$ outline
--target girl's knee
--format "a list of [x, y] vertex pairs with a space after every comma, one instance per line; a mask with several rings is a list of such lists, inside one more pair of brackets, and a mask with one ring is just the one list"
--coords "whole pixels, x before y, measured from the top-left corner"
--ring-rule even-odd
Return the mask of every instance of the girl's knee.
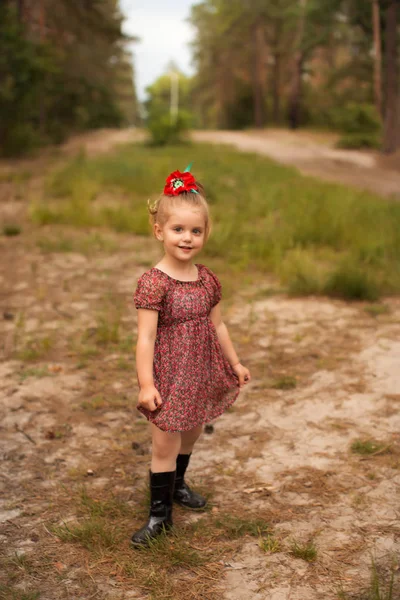
[[178, 455], [180, 447], [180, 436], [157, 435], [153, 436], [152, 445], [152, 452], [153, 456], [159, 460], [166, 460], [174, 456], [176, 457]]

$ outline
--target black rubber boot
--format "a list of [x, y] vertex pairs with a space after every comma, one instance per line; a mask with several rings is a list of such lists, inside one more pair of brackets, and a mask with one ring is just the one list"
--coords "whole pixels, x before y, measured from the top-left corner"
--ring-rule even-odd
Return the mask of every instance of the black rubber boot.
[[132, 535], [131, 543], [135, 546], [147, 545], [151, 540], [172, 527], [172, 501], [176, 471], [171, 472], [153, 473], [150, 470], [150, 512], [148, 522], [139, 530]]
[[189, 463], [191, 454], [178, 454], [176, 463], [177, 467], [173, 499], [176, 503], [187, 508], [194, 509], [201, 509], [205, 507], [207, 500], [199, 494], [191, 490], [184, 480], [184, 476]]

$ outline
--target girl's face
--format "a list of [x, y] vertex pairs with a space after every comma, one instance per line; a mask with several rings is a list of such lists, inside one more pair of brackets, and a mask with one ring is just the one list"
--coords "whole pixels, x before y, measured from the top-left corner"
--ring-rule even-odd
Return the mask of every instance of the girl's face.
[[166, 221], [163, 225], [156, 223], [154, 227], [155, 236], [158, 240], [163, 242], [165, 253], [172, 258], [181, 262], [191, 262], [204, 246], [206, 230], [206, 223], [204, 214], [201, 209], [195, 209], [182, 203], [182, 204], [172, 208]]

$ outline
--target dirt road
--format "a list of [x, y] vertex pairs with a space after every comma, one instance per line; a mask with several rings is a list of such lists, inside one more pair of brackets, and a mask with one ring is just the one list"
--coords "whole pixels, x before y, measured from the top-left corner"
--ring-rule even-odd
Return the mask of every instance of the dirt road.
[[382, 585], [394, 572], [395, 590], [399, 589], [400, 514], [398, 501], [400, 489], [400, 299], [392, 298], [377, 306], [318, 298], [294, 299], [275, 293], [268, 278], [256, 282], [223, 306], [225, 319], [242, 358], [252, 371], [253, 381], [231, 409], [215, 423], [214, 433], [203, 436], [193, 456], [189, 481], [210, 495], [211, 511], [194, 515], [179, 509], [174, 512], [178, 535], [151, 553], [134, 554], [128, 544], [130, 533], [142, 522], [146, 511], [144, 486], [150, 458], [150, 439], [145, 421], [134, 408], [137, 391], [133, 355], [137, 316], [128, 304], [138, 276], [154, 262], [159, 252], [153, 241], [116, 233], [79, 231], [63, 226], [33, 227], [26, 213], [31, 191], [20, 187], [14, 200], [10, 182], [3, 181], [0, 212], [16, 204], [24, 235], [0, 238], [1, 315], [0, 418], [1, 457], [0, 470], [0, 598], [18, 600], [128, 600], [133, 598], [175, 600], [328, 600], [364, 598], [370, 584], [372, 556]]
[[400, 156], [385, 157], [375, 152], [368, 152], [341, 150], [334, 148], [338, 137], [333, 134], [319, 133], [312, 133], [305, 131], [292, 132], [285, 130], [268, 129], [261, 131], [238, 132], [226, 131], [199, 131], [192, 134], [194, 141], [208, 142], [220, 144], [229, 144], [242, 151], [262, 154], [282, 163], [295, 166], [304, 174], [314, 176], [327, 181], [343, 184], [369, 190], [384, 196], [400, 198]]

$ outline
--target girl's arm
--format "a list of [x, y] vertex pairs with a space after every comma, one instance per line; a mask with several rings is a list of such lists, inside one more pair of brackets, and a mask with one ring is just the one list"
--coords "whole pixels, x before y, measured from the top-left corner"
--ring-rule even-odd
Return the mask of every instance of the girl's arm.
[[158, 320], [158, 312], [154, 310], [142, 309], [138, 309], [138, 336], [136, 350], [136, 366], [140, 390], [138, 405], [149, 410], [153, 411], [162, 404], [161, 396], [154, 385], [153, 372], [154, 346], [156, 337]]
[[222, 320], [220, 305], [219, 303], [213, 307], [210, 313], [210, 318], [216, 330], [218, 339], [224, 354], [238, 377], [240, 387], [249, 382], [251, 378], [249, 370], [241, 364], [229, 335], [229, 333], [225, 324]]

